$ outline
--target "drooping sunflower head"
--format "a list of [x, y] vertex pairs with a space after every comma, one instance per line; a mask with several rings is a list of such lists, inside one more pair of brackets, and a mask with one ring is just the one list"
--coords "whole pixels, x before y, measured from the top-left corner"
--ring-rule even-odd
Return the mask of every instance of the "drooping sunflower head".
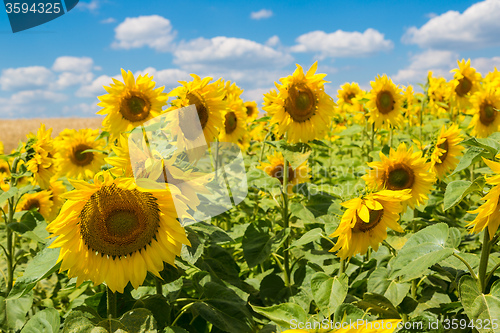
[[289, 142], [310, 141], [316, 139], [322, 139], [326, 133], [331, 119], [333, 115], [333, 109], [335, 105], [332, 98], [325, 93], [324, 88], [324, 83], [328, 82], [323, 79], [327, 74], [315, 74], [317, 67], [317, 62], [315, 62], [305, 75], [302, 68], [299, 64], [293, 75], [280, 79], [281, 84], [275, 84], [279, 91], [277, 94], [273, 93], [265, 94], [264, 101], [265, 106], [263, 108], [271, 117], [271, 123], [276, 123], [279, 137], [287, 132], [287, 138]]
[[402, 124], [404, 120], [401, 113], [402, 107], [403, 96], [399, 87], [394, 84], [391, 79], [384, 74], [383, 77], [379, 76], [373, 81], [371, 83], [372, 88], [368, 96], [369, 100], [367, 103], [367, 107], [370, 111], [369, 122], [374, 123], [376, 129], [390, 126], [394, 127], [398, 127]]
[[146, 191], [136, 186], [133, 178], [122, 178], [114, 179], [109, 172], [96, 174], [93, 185], [80, 181], [72, 181], [75, 190], [64, 195], [67, 199], [58, 217], [46, 229], [58, 238], [51, 244], [52, 248], [60, 247], [61, 271], [68, 270], [69, 277], [78, 277], [78, 285], [85, 280], [92, 280], [95, 285], [105, 282], [111, 290], [121, 292], [129, 281], [135, 289], [143, 282], [148, 271], [158, 276], [163, 267], [163, 261], [173, 265], [176, 255], [180, 254], [181, 244], [189, 244], [183, 229], [178, 221], [174, 205], [169, 191]]
[[55, 153], [54, 145], [51, 136], [52, 129], [46, 130], [45, 125], [42, 123], [35, 137], [34, 135], [30, 149], [33, 149], [33, 154], [26, 165], [27, 169], [33, 173], [33, 185], [39, 185], [42, 189], [46, 189], [50, 186], [50, 181], [56, 173], [56, 161], [54, 157]]
[[377, 252], [379, 244], [387, 237], [387, 227], [399, 232], [403, 231], [398, 223], [399, 215], [403, 209], [402, 203], [411, 197], [409, 189], [399, 191], [383, 190], [379, 192], [371, 193], [363, 197], [356, 198], [343, 203], [342, 205], [347, 208], [342, 217], [339, 227], [330, 237], [338, 237], [337, 244], [329, 251], [333, 252], [338, 251], [337, 255], [343, 259], [359, 254], [364, 255], [367, 251], [369, 245]]
[[451, 70], [452, 73], [454, 73], [454, 78], [452, 81], [452, 87], [460, 107], [464, 107], [468, 105], [468, 98], [478, 89], [481, 78], [481, 74], [477, 72], [474, 68], [470, 66], [470, 58], [466, 62], [463, 58], [462, 61], [457, 61], [459, 68]]
[[491, 134], [498, 131], [500, 128], [500, 113], [496, 110], [500, 110], [500, 91], [492, 85], [487, 85], [478, 91], [471, 97], [472, 107], [469, 111], [473, 113], [473, 117], [468, 128], [472, 128], [471, 135], [483, 138], [487, 137]]
[[[104, 149], [105, 143], [102, 139], [95, 141], [99, 134], [99, 130], [85, 129], [80, 130], [64, 129], [56, 140], [56, 144], [58, 148], [56, 155], [57, 163], [59, 170], [58, 175], [70, 178], [83, 179], [87, 179], [91, 178], [99, 171], [104, 163], [104, 155], [101, 151]], [[97, 150], [95, 151], [87, 151], [89, 150]]]
[[243, 103], [246, 109], [247, 121], [247, 122], [251, 122], [257, 118], [260, 112], [256, 102], [254, 101], [248, 101]]
[[459, 162], [458, 157], [462, 155], [462, 152], [465, 148], [459, 144], [463, 138], [460, 134], [460, 131], [457, 124], [453, 124], [447, 129], [443, 125], [439, 134], [431, 156], [431, 170], [436, 174], [439, 179], [443, 179], [447, 173], [455, 168]]
[[[272, 155], [267, 155], [268, 163], [263, 162], [258, 168], [266, 172], [270, 176], [279, 180], [283, 185], [285, 174], [285, 165], [283, 156], [280, 152], [276, 152]], [[288, 164], [288, 186], [287, 191], [291, 196], [292, 192], [293, 186], [302, 183], [308, 182], [310, 177], [309, 175], [310, 169], [307, 164], [307, 159], [294, 170], [290, 164]]]
[[207, 77], [203, 79], [194, 74], [190, 74], [194, 79], [190, 82], [179, 81], [182, 85], [172, 90], [167, 96], [176, 98], [172, 102], [172, 107], [167, 110], [171, 111], [194, 104], [197, 114], [179, 111], [176, 121], [177, 129], [178, 141], [184, 142], [185, 146], [189, 146], [189, 141], [196, 141], [201, 135], [194, 124], [200, 123], [202, 132], [207, 143], [214, 141], [223, 125], [223, 119], [222, 115], [226, 112], [228, 106], [225, 99], [226, 93], [224, 86], [219, 80], [211, 83], [212, 77]]
[[104, 108], [96, 114], [107, 115], [103, 122], [104, 130], [109, 132], [111, 140], [117, 139], [121, 133], [126, 132], [157, 116], [162, 112], [162, 108], [166, 103], [168, 99], [167, 95], [163, 91], [164, 87], [154, 89], [155, 83], [152, 76], [144, 75], [139, 75], [136, 80], [131, 71], [126, 72], [122, 68], [121, 73], [123, 78], [123, 82], [113, 78], [113, 83], [108, 87], [104, 87], [109, 94], [98, 97], [101, 102], [97, 105]]
[[396, 191], [401, 190], [410, 189], [411, 198], [403, 203], [408, 204], [412, 209], [417, 205], [419, 205], [427, 199], [427, 194], [431, 191], [435, 178], [434, 173], [430, 171], [430, 162], [428, 164], [420, 151], [414, 152], [412, 148], [407, 149], [406, 144], [401, 142], [396, 151], [391, 149], [388, 157], [380, 152], [381, 161], [368, 163], [371, 169], [362, 177], [370, 189], [380, 190], [384, 189]]
[[465, 227], [472, 227], [469, 231], [469, 233], [479, 233], [488, 227], [488, 233], [490, 237], [490, 240], [493, 239], [498, 229], [500, 222], [500, 185], [495, 185], [481, 200], [486, 202], [480, 206], [475, 210], [467, 212], [473, 214], [477, 214], [474, 220], [468, 223]]
[[48, 190], [44, 190], [39, 192], [31, 193], [24, 194], [21, 198], [16, 208], [16, 211], [28, 211], [34, 209], [42, 215], [45, 219], [49, 219], [53, 205], [51, 198], [52, 194]]

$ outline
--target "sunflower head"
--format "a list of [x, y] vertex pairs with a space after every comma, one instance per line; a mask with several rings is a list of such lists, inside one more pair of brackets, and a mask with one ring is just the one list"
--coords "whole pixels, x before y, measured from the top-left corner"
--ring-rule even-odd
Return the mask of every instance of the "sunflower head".
[[227, 101], [228, 103], [228, 108], [224, 116], [224, 125], [219, 135], [219, 142], [229, 142], [238, 143], [238, 141], [242, 140], [247, 130], [247, 122], [246, 109], [242, 100], [234, 95], [228, 95]]
[[109, 94], [98, 97], [101, 102], [97, 105], [104, 108], [96, 114], [107, 115], [103, 122], [104, 130], [109, 132], [111, 140], [117, 139], [121, 133], [126, 132], [157, 116], [162, 112], [162, 108], [166, 103], [168, 99], [167, 95], [163, 91], [164, 87], [154, 89], [155, 83], [152, 76], [144, 75], [139, 75], [136, 80], [131, 71], [126, 72], [122, 68], [121, 73], [123, 78], [123, 82], [113, 79], [113, 83], [108, 87], [104, 87]]
[[478, 90], [481, 79], [481, 74], [477, 72], [474, 68], [470, 66], [470, 58], [466, 62], [463, 58], [461, 62], [457, 61], [459, 68], [451, 70], [454, 74], [454, 78], [451, 83], [455, 98], [456, 98], [457, 105], [461, 110], [470, 106], [469, 97], [473, 94]]
[[469, 113], [473, 113], [473, 118], [470, 123], [469, 128], [472, 128], [471, 135], [483, 138], [487, 137], [491, 134], [498, 131], [500, 128], [500, 115], [498, 110], [500, 110], [500, 91], [493, 85], [489, 84], [485, 84], [485, 86], [480, 89], [472, 96], [471, 101], [473, 107], [470, 109]]
[[176, 214], [169, 190], [146, 191], [136, 186], [132, 178], [122, 178], [114, 179], [109, 172], [96, 174], [93, 185], [82, 181], [72, 181], [75, 190], [64, 195], [67, 200], [57, 218], [46, 229], [58, 238], [49, 246], [53, 248], [60, 247], [61, 271], [67, 270], [70, 277], [78, 277], [78, 284], [85, 280], [92, 280], [96, 285], [105, 282], [112, 291], [122, 292], [126, 284], [130, 281], [135, 289], [142, 283], [148, 270], [158, 276], [163, 267], [163, 261], [173, 265], [176, 254], [180, 254], [181, 244], [189, 244], [184, 231], [176, 219]]
[[271, 116], [271, 123], [278, 123], [278, 135], [280, 136], [286, 133], [289, 142], [297, 142], [301, 141], [305, 142], [319, 138], [323, 138], [327, 131], [329, 122], [332, 116], [332, 112], [335, 105], [331, 97], [326, 94], [324, 90], [324, 83], [328, 82], [323, 79], [327, 74], [315, 74], [317, 67], [317, 61], [311, 67], [305, 75], [302, 68], [299, 64], [296, 70], [291, 76], [280, 79], [281, 84], [276, 84], [279, 91], [277, 94], [272, 92], [265, 95], [264, 102], [265, 105], [263, 109]]
[[35, 137], [34, 135], [32, 140], [30, 140], [31, 144], [30, 149], [33, 153], [26, 165], [27, 169], [33, 173], [33, 181], [34, 185], [40, 185], [41, 188], [46, 189], [49, 187], [50, 181], [56, 173], [56, 161], [54, 157], [55, 151], [53, 141], [51, 137], [52, 129], [46, 130], [45, 125], [42, 123]]
[[498, 229], [500, 222], [500, 185], [495, 185], [481, 200], [485, 202], [475, 210], [467, 212], [473, 214], [477, 214], [474, 220], [468, 223], [465, 227], [473, 227], [468, 231], [471, 233], [479, 233], [488, 227], [488, 233], [490, 237], [490, 240], [493, 239]]
[[[95, 141], [99, 134], [99, 130], [85, 129], [80, 130], [64, 129], [56, 140], [56, 145], [60, 148], [56, 155], [60, 176], [66, 176], [69, 178], [86, 179], [91, 178], [99, 171], [104, 163], [104, 154], [98, 151], [104, 150], [105, 141], [102, 139]], [[87, 151], [89, 150], [98, 150], [96, 151]]]
[[293, 186], [297, 184], [308, 182], [310, 177], [309, 175], [310, 169], [307, 164], [307, 160], [305, 161], [294, 170], [289, 164], [287, 170], [285, 169], [285, 165], [283, 156], [280, 152], [276, 152], [272, 155], [267, 156], [269, 163], [263, 162], [258, 168], [266, 172], [270, 176], [279, 180], [282, 185], [284, 180], [286, 170], [288, 173], [288, 186], [287, 191], [290, 196], [292, 193]]
[[405, 143], [401, 143], [398, 147], [396, 151], [390, 150], [389, 156], [384, 155], [381, 151], [380, 155], [381, 161], [368, 163], [371, 168], [363, 178], [369, 188], [377, 190], [387, 189], [395, 191], [409, 189], [411, 196], [404, 204], [408, 204], [412, 209], [427, 199], [427, 195], [431, 190], [435, 179], [435, 175], [429, 171], [430, 165], [422, 156], [421, 152], [413, 152], [412, 148], [407, 149]]
[[48, 190], [44, 190], [39, 192], [33, 193], [24, 194], [18, 204], [16, 208], [17, 211], [28, 211], [34, 209], [42, 215], [47, 220], [51, 214], [51, 211], [53, 206], [53, 202], [51, 199], [52, 194]]
[[403, 118], [401, 113], [402, 107], [403, 96], [399, 87], [394, 84], [390, 78], [385, 75], [381, 77], [379, 75], [371, 84], [372, 88], [369, 95], [369, 100], [366, 107], [370, 110], [370, 116], [369, 121], [375, 124], [376, 129], [389, 126], [398, 127], [403, 123]]
[[247, 122], [250, 122], [254, 120], [258, 117], [260, 111], [259, 110], [256, 102], [254, 101], [248, 101], [243, 103], [246, 110], [247, 120]]
[[462, 155], [462, 151], [466, 148], [458, 144], [463, 140], [459, 130], [458, 125], [454, 124], [447, 129], [443, 126], [439, 134], [431, 156], [431, 170], [436, 174], [439, 179], [443, 179], [449, 171], [453, 170], [459, 162], [458, 157]]
[[387, 227], [399, 232], [403, 231], [398, 223], [399, 215], [403, 209], [402, 202], [411, 198], [410, 189], [399, 191], [384, 190], [379, 192], [371, 193], [362, 197], [353, 199], [343, 203], [342, 205], [347, 208], [342, 217], [339, 227], [330, 237], [338, 237], [337, 244], [329, 251], [333, 252], [338, 251], [337, 255], [344, 259], [358, 254], [365, 255], [369, 245], [377, 251], [379, 245], [387, 236]]

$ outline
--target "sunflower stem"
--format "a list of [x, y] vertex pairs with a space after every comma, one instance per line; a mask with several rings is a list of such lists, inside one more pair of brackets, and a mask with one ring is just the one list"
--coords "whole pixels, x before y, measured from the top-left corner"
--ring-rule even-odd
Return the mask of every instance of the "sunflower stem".
[[116, 318], [117, 316], [117, 298], [116, 293], [114, 293], [108, 286], [107, 289], [107, 312], [108, 318]]
[[340, 265], [338, 273], [339, 278], [345, 271], [345, 259], [341, 259], [340, 261]]
[[370, 142], [370, 151], [368, 155], [368, 160], [369, 162], [373, 161], [371, 154], [374, 150], [374, 143], [376, 130], [375, 129], [375, 123], [372, 123], [372, 128]]
[[487, 266], [489, 258], [491, 245], [489, 238], [488, 228], [484, 229], [482, 249], [481, 253], [480, 262], [478, 273], [479, 286], [482, 293], [485, 293], [486, 289], [486, 276]]
[[390, 136], [389, 143], [389, 147], [392, 148], [393, 144], [393, 128], [394, 127], [390, 126]]
[[416, 300], [417, 286], [417, 282], [414, 278], [412, 281], [411, 288], [411, 295], [414, 300]]
[[[282, 192], [283, 196], [283, 202], [282, 211], [284, 228], [287, 229], [291, 226], [289, 226], [288, 195], [288, 182], [289, 178], [288, 167], [288, 160], [284, 155], [283, 172], [284, 170], [283, 181], [283, 188]], [[284, 250], [283, 254], [284, 258], [284, 275], [285, 285], [290, 288], [290, 260], [289, 255], [290, 239], [289, 235], [285, 238], [284, 245]]]
[[[16, 201], [14, 197], [8, 199], [8, 219], [6, 220], [7, 228], [7, 245], [6, 251], [7, 261], [7, 295], [12, 290], [14, 278], [14, 252], [14, 244], [13, 240], [14, 236], [12, 229], [8, 225], [14, 222], [14, 217], [15, 205]], [[10, 171], [12, 175], [17, 173], [17, 166], [21, 158], [16, 157], [13, 162]], [[11, 176], [10, 183], [10, 189], [16, 186], [17, 179]]]
[[155, 276], [155, 281], [156, 293], [157, 295], [161, 295], [163, 294], [162, 285], [160, 278], [159, 278]]
[[476, 281], [478, 278], [474, 271], [468, 262], [463, 258], [459, 255], [455, 253], [453, 253], [453, 256], [460, 260], [468, 269], [471, 274], [471, 275]]

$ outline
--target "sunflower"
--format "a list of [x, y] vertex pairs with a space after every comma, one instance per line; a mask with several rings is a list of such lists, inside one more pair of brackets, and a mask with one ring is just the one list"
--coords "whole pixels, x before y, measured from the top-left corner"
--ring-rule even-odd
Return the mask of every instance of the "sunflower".
[[475, 210], [467, 212], [473, 214], [477, 214], [474, 220], [467, 224], [466, 227], [473, 227], [468, 231], [471, 233], [478, 233], [482, 231], [487, 227], [490, 240], [494, 237], [500, 223], [500, 185], [495, 185], [481, 200], [486, 202], [479, 207]]
[[23, 195], [20, 200], [16, 207], [16, 211], [27, 211], [32, 209], [36, 209], [46, 220], [50, 215], [53, 204], [51, 200], [51, 193], [46, 190], [42, 191], [33, 193], [28, 193]]
[[110, 141], [118, 138], [121, 133], [127, 132], [149, 120], [159, 115], [162, 111], [162, 107], [167, 104], [168, 96], [163, 91], [164, 87], [155, 88], [155, 83], [152, 76], [144, 75], [146, 76], [139, 75], [136, 80], [131, 71], [127, 72], [121, 68], [121, 73], [123, 78], [123, 82], [113, 79], [114, 84], [110, 84], [110, 87], [104, 86], [108, 94], [104, 95], [98, 97], [101, 102], [97, 105], [104, 108], [96, 113], [106, 116], [103, 122], [103, 130], [110, 132]]
[[470, 58], [466, 62], [463, 58], [461, 62], [457, 61], [458, 67], [460, 68], [451, 70], [452, 73], [454, 73], [454, 79], [451, 81], [452, 85], [452, 89], [454, 90], [458, 107], [463, 109], [470, 105], [468, 98], [478, 89], [481, 78], [481, 74], [477, 72], [473, 67], [470, 67]]
[[494, 85], [488, 85], [479, 90], [472, 96], [471, 101], [473, 106], [470, 111], [474, 114], [469, 126], [469, 128], [472, 128], [471, 135], [483, 138], [487, 137], [491, 134], [498, 131], [500, 128], [500, 114], [496, 111], [500, 109], [500, 91], [496, 89]]
[[404, 122], [401, 111], [402, 111], [402, 102], [404, 98], [399, 87], [394, 84], [391, 79], [385, 75], [381, 77], [378, 75], [375, 81], [371, 81], [371, 90], [368, 97], [367, 108], [370, 110], [369, 115], [369, 122], [374, 123], [375, 125], [375, 129], [379, 129], [383, 127], [389, 127], [387, 126], [398, 127]]
[[54, 220], [58, 215], [61, 208], [65, 201], [65, 199], [61, 197], [67, 190], [66, 186], [64, 185], [62, 181], [56, 181], [50, 183], [48, 190], [50, 194], [50, 199], [53, 204], [51, 208], [50, 213], [46, 218], [47, 221], [50, 222]]
[[287, 141], [294, 143], [301, 141], [305, 142], [317, 139], [322, 139], [328, 131], [335, 104], [333, 100], [324, 90], [324, 84], [328, 81], [322, 80], [327, 74], [315, 74], [317, 67], [317, 62], [315, 62], [305, 75], [301, 66], [297, 64], [297, 68], [293, 75], [280, 79], [281, 85], [276, 83], [279, 93], [272, 91], [264, 96], [264, 109], [271, 117], [271, 124], [276, 123], [278, 137], [287, 132]]
[[366, 182], [368, 187], [372, 189], [379, 190], [385, 189], [392, 190], [399, 190], [410, 189], [411, 196], [404, 204], [408, 204], [412, 209], [424, 202], [427, 198], [427, 194], [431, 191], [436, 176], [429, 170], [430, 166], [422, 156], [420, 151], [414, 152], [411, 146], [408, 150], [405, 143], [401, 143], [395, 152], [391, 147], [389, 158], [380, 151], [380, 162], [371, 162], [367, 164], [371, 169], [362, 177]]
[[244, 102], [244, 106], [246, 109], [247, 121], [250, 122], [251, 122], [257, 118], [260, 112], [258, 108], [257, 103], [254, 101], [246, 101], [248, 102]]
[[138, 288], [143, 282], [148, 271], [159, 277], [159, 273], [163, 268], [163, 262], [174, 264], [175, 257], [180, 254], [182, 244], [190, 245], [184, 230], [176, 219], [176, 212], [169, 190], [146, 191], [136, 186], [133, 178], [113, 178], [109, 172], [102, 172], [95, 175], [93, 184], [76, 180], [70, 181], [76, 189], [64, 195], [67, 200], [63, 206], [59, 215], [46, 229], [57, 237], [49, 247], [54, 248], [61, 248], [58, 260], [61, 264], [60, 271], [68, 270], [68, 277], [77, 277], [78, 286], [85, 280], [91, 280], [96, 286], [104, 281], [113, 292], [122, 293], [129, 280], [134, 288]]
[[[226, 91], [220, 80], [210, 83], [211, 77], [202, 78], [192, 73], [193, 81], [189, 82], [179, 81], [182, 85], [172, 90], [167, 96], [177, 98], [172, 101], [172, 106], [166, 111], [171, 111], [194, 104], [196, 110], [196, 114], [185, 110], [168, 114], [169, 128], [173, 130], [173, 135], [177, 135], [177, 145], [179, 150], [188, 149], [198, 146], [201, 144], [213, 142], [218, 137], [219, 131], [223, 126], [223, 116], [227, 110], [227, 103], [225, 99]], [[198, 130], [197, 122], [201, 125], [201, 130], [204, 134], [204, 138]]]
[[439, 117], [445, 116], [449, 116], [450, 109], [449, 105], [451, 96], [453, 91], [451, 83], [447, 82], [445, 78], [441, 77], [434, 78], [431, 73], [433, 72], [429, 71], [428, 78], [428, 88], [427, 93], [429, 100], [429, 108], [433, 114]]
[[460, 131], [457, 124], [453, 124], [447, 129], [443, 126], [438, 137], [431, 156], [431, 170], [436, 174], [439, 179], [443, 179], [449, 171], [453, 170], [457, 165], [459, 161], [457, 157], [461, 156], [462, 152], [465, 148], [459, 144], [463, 138], [460, 134]]
[[341, 112], [346, 112], [359, 111], [359, 103], [360, 105], [359, 99], [363, 98], [365, 92], [359, 87], [358, 83], [353, 82], [351, 83], [346, 83], [340, 87], [337, 93], [338, 100], [337, 104]]
[[51, 136], [52, 128], [46, 131], [45, 124], [41, 124], [36, 136], [33, 136], [34, 142], [30, 148], [35, 152], [26, 164], [27, 170], [33, 173], [33, 185], [39, 185], [42, 189], [46, 189], [49, 187], [51, 178], [53, 178], [56, 173], [56, 161], [53, 155], [55, 152], [53, 142]]
[[101, 168], [104, 163], [104, 153], [95, 151], [89, 152], [83, 152], [90, 149], [102, 151], [105, 145], [105, 141], [101, 139], [96, 141], [100, 130], [84, 129], [80, 130], [66, 129], [59, 134], [56, 144], [59, 150], [56, 156], [59, 169], [58, 176], [65, 176], [69, 178], [86, 179], [92, 178]]
[[10, 177], [10, 173], [9, 164], [8, 162], [2, 159], [0, 159], [0, 187], [3, 191], [7, 191], [9, 189], [9, 185], [8, 178]]
[[402, 202], [411, 199], [410, 189], [399, 191], [383, 190], [379, 192], [373, 193], [344, 202], [342, 205], [347, 208], [343, 215], [340, 223], [337, 229], [330, 237], [338, 237], [337, 242], [330, 252], [338, 251], [337, 255], [343, 259], [359, 254], [364, 255], [367, 251], [369, 245], [377, 252], [379, 244], [387, 238], [387, 226], [398, 232], [403, 232], [403, 228], [398, 224], [399, 216], [403, 209]]
[[0, 155], [3, 154], [4, 154], [4, 146], [2, 142], [0, 140]]
[[227, 99], [228, 104], [228, 108], [224, 116], [224, 125], [221, 130], [219, 136], [219, 142], [229, 142], [238, 143], [238, 141], [242, 140], [246, 133], [247, 122], [246, 115], [246, 109], [243, 102], [240, 98], [232, 97]]
[[[258, 168], [266, 172], [270, 176], [276, 178], [283, 184], [284, 178], [284, 159], [281, 153], [276, 152], [272, 155], [268, 155], [267, 158], [270, 163], [263, 162]], [[310, 169], [307, 164], [307, 160], [294, 169], [288, 164], [288, 185], [287, 192], [290, 196], [292, 193], [293, 186], [297, 184], [308, 182], [310, 177], [309, 175]]]

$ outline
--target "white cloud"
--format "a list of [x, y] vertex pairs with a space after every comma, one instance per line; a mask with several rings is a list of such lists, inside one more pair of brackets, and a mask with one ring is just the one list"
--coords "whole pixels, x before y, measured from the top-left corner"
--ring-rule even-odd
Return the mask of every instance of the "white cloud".
[[293, 59], [290, 55], [254, 41], [240, 38], [233, 38], [221, 36], [209, 39], [201, 38], [195, 39], [188, 42], [181, 43], [174, 52], [174, 62], [185, 69], [194, 70], [198, 70], [207, 66], [216, 69], [229, 69], [234, 68], [239, 69], [264, 68], [269, 68], [282, 67], [290, 63]]
[[184, 71], [180, 69], [164, 69], [159, 71], [152, 67], [148, 67], [142, 71], [135, 73], [135, 75], [145, 75], [146, 73], [153, 76], [153, 79], [156, 83], [156, 87], [165, 86], [166, 88], [165, 93], [169, 88], [173, 88], [179, 85], [178, 81], [188, 81], [192, 79], [188, 72]]
[[349, 32], [338, 30], [332, 33], [327, 33], [323, 31], [313, 31], [300, 36], [295, 40], [299, 43], [291, 48], [291, 52], [316, 52], [320, 59], [328, 57], [358, 57], [371, 55], [377, 52], [391, 50], [393, 47], [393, 42], [385, 39], [383, 34], [376, 30], [369, 28], [362, 33], [358, 32]]
[[455, 11], [449, 11], [441, 15], [432, 18], [420, 28], [414, 27], [409, 28], [403, 37], [401, 41], [412, 44], [417, 44], [421, 47], [425, 47], [437, 49], [462, 49], [479, 48], [500, 45], [500, 0], [486, 0], [472, 5], [462, 13]]
[[495, 71], [494, 70], [494, 68], [500, 69], [500, 57], [487, 58], [481, 57], [483, 58], [479, 58], [473, 59], [471, 61], [471, 66], [475, 68], [478, 71], [484, 76], [489, 72]]
[[103, 24], [108, 24], [115, 23], [116, 21], [116, 19], [111, 17], [109, 17], [109, 18], [101, 20], [100, 23]]
[[158, 51], [165, 52], [172, 49], [172, 42], [175, 38], [176, 32], [172, 30], [172, 26], [169, 20], [159, 15], [153, 15], [149, 16], [141, 16], [133, 18], [127, 18], [115, 28], [115, 40], [112, 44], [112, 48], [123, 49], [128, 49], [139, 48], [147, 46]]
[[[113, 82], [111, 77], [106, 75], [102, 75], [95, 79], [89, 84], [82, 86], [76, 91], [75, 95], [78, 97], [91, 97], [95, 98], [100, 95], [107, 94], [103, 86], [108, 86]], [[117, 79], [122, 79], [120, 74], [113, 77]]]
[[271, 37], [266, 41], [265, 45], [270, 47], [274, 47], [280, 45], [280, 40], [278, 36], [276, 35], [275, 35]]
[[90, 116], [95, 116], [96, 112], [100, 110], [102, 108], [98, 106], [97, 107], [97, 103], [81, 103], [70, 106], [63, 106], [62, 111], [63, 115], [76, 115], [85, 117]]
[[49, 91], [39, 89], [35, 90], [29, 90], [18, 92], [10, 96], [10, 99], [13, 104], [22, 105], [43, 102], [49, 102], [56, 103], [64, 101], [68, 98], [65, 94]]
[[81, 57], [65, 56], [61, 56], [56, 59], [52, 67], [53, 70], [57, 72], [76, 72], [80, 73], [87, 72], [91, 71], [93, 67], [93, 59], [89, 57]]
[[411, 84], [420, 83], [425, 83], [425, 81], [429, 71], [433, 71], [433, 76], [441, 76], [448, 79], [452, 77], [450, 70], [455, 66], [456, 68], [456, 61], [459, 55], [456, 53], [451, 51], [435, 50], [428, 50], [410, 57], [410, 64], [407, 68], [399, 70], [392, 78], [395, 83]]
[[256, 12], [251, 12], [250, 17], [255, 20], [265, 19], [269, 18], [273, 16], [273, 14], [272, 10], [264, 9], [262, 9]]
[[29, 67], [10, 68], [3, 70], [0, 79], [0, 85], [2, 90], [12, 90], [31, 89], [36, 87], [40, 87], [48, 85], [51, 81], [53, 77], [53, 73], [45, 67], [41, 66], [33, 66]]
[[77, 8], [78, 8], [81, 10], [87, 10], [92, 12], [97, 10], [100, 6], [100, 1], [98, 0], [92, 0], [89, 2], [79, 1]]
[[69, 87], [87, 84], [91, 82], [94, 76], [93, 73], [87, 72], [89, 73], [78, 73], [64, 72], [59, 74], [57, 81], [55, 83], [54, 88], [59, 89], [65, 89]]

